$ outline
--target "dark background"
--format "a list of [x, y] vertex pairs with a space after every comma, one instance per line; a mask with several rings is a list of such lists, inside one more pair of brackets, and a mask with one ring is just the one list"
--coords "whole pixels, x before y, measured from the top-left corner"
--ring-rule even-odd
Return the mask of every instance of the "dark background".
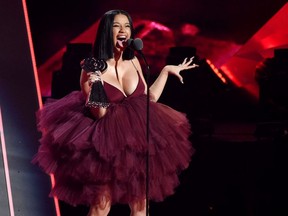
[[[40, 68], [51, 56], [92, 25], [108, 10], [118, 8], [128, 11], [135, 20], [148, 20], [161, 23], [177, 35], [182, 24], [190, 24], [190, 33], [196, 31], [198, 36], [207, 40], [197, 40], [197, 50], [190, 46], [183, 49], [179, 46], [185, 44], [180, 37], [176, 37], [174, 54], [170, 49], [169, 54], [161, 57], [167, 62], [176, 64], [178, 60], [191, 54], [196, 55], [197, 61], [201, 66], [192, 73], [183, 73], [185, 84], [183, 88], [176, 79], [170, 78], [160, 101], [186, 113], [191, 121], [193, 132], [191, 139], [196, 149], [196, 153], [193, 157], [190, 167], [180, 175], [181, 183], [174, 196], [169, 197], [162, 203], [151, 203], [151, 215], [236, 216], [283, 216], [288, 214], [287, 197], [287, 178], [285, 174], [287, 167], [287, 115], [274, 115], [279, 109], [266, 104], [260, 104], [258, 98], [254, 98], [244, 89], [237, 87], [233, 83], [223, 84], [220, 80], [212, 71], [211, 67], [203, 60], [213, 51], [217, 54], [215, 47], [207, 47], [206, 41], [216, 41], [216, 47], [226, 43], [242, 47], [287, 1], [276, 0], [234, 1], [230, 0], [216, 1], [208, 0], [196, 1], [192, 0], [166, 1], [134, 1], [130, 0], [116, 1], [46, 1], [37, 1], [27, 0], [27, 4], [37, 64]], [[86, 215], [88, 208], [84, 206], [74, 208], [60, 201], [62, 215]], [[117, 205], [112, 208], [111, 215], [129, 215], [128, 206]], [[72, 61], [66, 61], [62, 68], [54, 74], [65, 73], [65, 68], [81, 57], [70, 55]], [[54, 86], [54, 96], [61, 97], [76, 87], [72, 85], [64, 93]], [[151, 43], [157, 48], [160, 40], [164, 40], [161, 36], [159, 40], [145, 41], [144, 47]], [[277, 85], [267, 83], [265, 88]], [[285, 68], [288, 63], [283, 63], [280, 68]], [[269, 93], [264, 100], [270, 101]], [[78, 83], [77, 74], [74, 81]], [[281, 95], [287, 96], [287, 91]], [[149, 49], [146, 54], [151, 54]], [[285, 113], [288, 107], [284, 107]], [[222, 54], [218, 54], [220, 59]], [[288, 85], [288, 81], [283, 84]]]
[[177, 29], [181, 24], [186, 23], [194, 24], [201, 30], [201, 34], [214, 38], [232, 41], [238, 44], [243, 44], [283, 6], [288, 1], [282, 0], [256, 0], [252, 1], [246, 0], [239, 1], [233, 0], [224, 0], [220, 1], [204, 0], [199, 1], [193, 0], [180, 0], [176, 1], [168, 0], [155, 0], [137, 1], [131, 0], [117, 1], [107, 0], [103, 1], [85, 0], [77, 0], [73, 1], [65, 0], [58, 1], [58, 0], [43, 1], [27, 0], [27, 4], [37, 62], [39, 66], [50, 56], [85, 29], [95, 22], [107, 11], [113, 9], [123, 9], [129, 12], [134, 19], [140, 17], [143, 19], [159, 22], [172, 29]]

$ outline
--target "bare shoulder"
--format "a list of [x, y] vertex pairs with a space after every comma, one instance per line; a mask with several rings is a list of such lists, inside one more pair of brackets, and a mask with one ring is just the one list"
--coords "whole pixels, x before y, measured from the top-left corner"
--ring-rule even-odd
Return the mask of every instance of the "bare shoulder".
[[131, 61], [135, 64], [137, 64], [137, 66], [140, 66], [140, 63], [138, 58], [136, 57], [138, 56], [134, 56], [134, 57]]
[[139, 72], [141, 73], [139, 74], [142, 74], [142, 70], [141, 65], [138, 58], [136, 56], [132, 59], [130, 60], [132, 61], [130, 61], [135, 69]]

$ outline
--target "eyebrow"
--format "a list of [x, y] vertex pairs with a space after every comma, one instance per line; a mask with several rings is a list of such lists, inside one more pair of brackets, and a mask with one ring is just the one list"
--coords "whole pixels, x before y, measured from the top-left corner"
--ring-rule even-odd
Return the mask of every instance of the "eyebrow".
[[[118, 24], [122, 24], [120, 22], [114, 21], [113, 20], [113, 24], [117, 23]], [[131, 24], [129, 22], [125, 22], [127, 23], [123, 23], [126, 24]]]

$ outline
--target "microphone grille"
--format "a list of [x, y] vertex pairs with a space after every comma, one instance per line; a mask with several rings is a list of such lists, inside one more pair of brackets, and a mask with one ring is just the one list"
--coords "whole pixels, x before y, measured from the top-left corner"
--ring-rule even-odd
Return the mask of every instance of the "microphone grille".
[[131, 46], [131, 44], [133, 41], [133, 39], [131, 38], [129, 39], [128, 39], [126, 43], [127, 43], [127, 47]]
[[143, 41], [139, 38], [135, 38], [133, 42], [134, 49], [138, 51], [142, 50], [143, 48]]

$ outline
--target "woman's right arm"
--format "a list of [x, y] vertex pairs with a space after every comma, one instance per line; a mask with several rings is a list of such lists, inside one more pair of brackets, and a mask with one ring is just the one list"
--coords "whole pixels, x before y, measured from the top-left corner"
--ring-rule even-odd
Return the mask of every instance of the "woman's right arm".
[[89, 81], [89, 76], [86, 71], [85, 72], [82, 68], [80, 79], [80, 84], [81, 90], [85, 97], [86, 98], [88, 97], [90, 90], [89, 82], [88, 79]]
[[[80, 84], [81, 90], [84, 95], [86, 99], [87, 102], [89, 95], [91, 87], [91, 81], [95, 79], [94, 74], [93, 72], [88, 73], [82, 69], [80, 79]], [[96, 108], [91, 107], [89, 108], [92, 115], [97, 119], [101, 118], [102, 117], [106, 114], [107, 109], [102, 107]]]

